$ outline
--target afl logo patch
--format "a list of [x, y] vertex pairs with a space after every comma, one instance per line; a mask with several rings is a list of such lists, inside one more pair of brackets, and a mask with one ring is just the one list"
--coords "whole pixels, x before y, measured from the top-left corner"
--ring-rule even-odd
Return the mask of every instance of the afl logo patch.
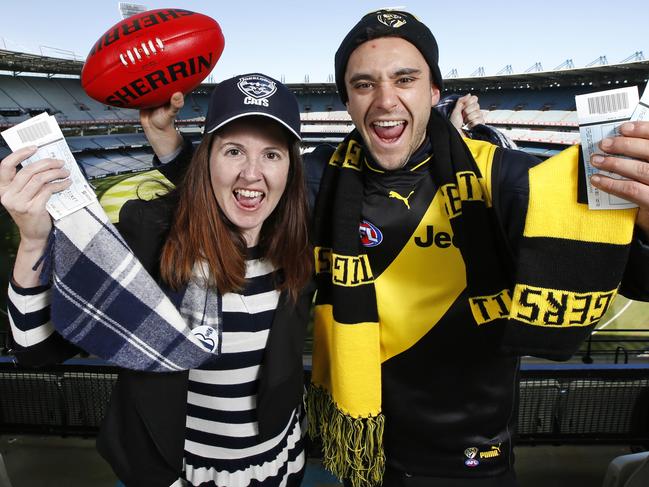
[[478, 448], [474, 447], [469, 447], [464, 450], [464, 454], [466, 458], [464, 462], [467, 467], [473, 468], [478, 466], [480, 462], [478, 461], [476, 457], [478, 454]]
[[256, 99], [264, 99], [270, 97], [275, 93], [277, 88], [275, 82], [265, 77], [256, 75], [254, 76], [248, 76], [240, 78], [237, 85], [239, 89], [243, 94]]
[[361, 242], [364, 247], [373, 247], [378, 246], [382, 242], [383, 238], [382, 232], [374, 225], [368, 221], [362, 220], [359, 227], [359, 231]]

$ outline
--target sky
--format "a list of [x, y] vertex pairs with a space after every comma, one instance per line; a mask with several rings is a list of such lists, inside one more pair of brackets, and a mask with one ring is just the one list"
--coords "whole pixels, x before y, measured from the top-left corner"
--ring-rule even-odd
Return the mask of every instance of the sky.
[[[470, 76], [482, 66], [486, 75], [494, 75], [509, 64], [515, 72], [523, 72], [538, 62], [548, 71], [571, 59], [576, 67], [582, 67], [604, 55], [610, 64], [617, 63], [639, 51], [649, 60], [649, 0], [628, 0], [624, 2], [549, 0], [533, 2], [523, 1], [486, 1], [390, 0], [377, 1], [361, 0], [280, 1], [276, 0], [149, 0], [139, 2], [150, 9], [173, 7], [183, 8], [209, 15], [220, 23], [225, 39], [225, 50], [211, 76], [212, 82], [249, 72], [261, 72], [286, 82], [324, 82], [332, 80], [334, 53], [346, 33], [365, 13], [386, 6], [404, 7], [429, 26], [436, 37], [440, 50], [440, 70], [445, 78], [454, 68], [460, 77]], [[0, 28], [0, 48], [84, 60], [90, 48], [99, 36], [120, 20], [116, 0], [3, 0]]]

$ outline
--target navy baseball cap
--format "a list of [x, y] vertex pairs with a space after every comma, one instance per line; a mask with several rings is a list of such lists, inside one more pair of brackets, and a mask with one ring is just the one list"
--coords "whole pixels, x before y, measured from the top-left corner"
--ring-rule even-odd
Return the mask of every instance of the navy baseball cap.
[[205, 124], [205, 133], [212, 133], [235, 119], [253, 115], [267, 117], [280, 123], [299, 140], [301, 140], [300, 125], [300, 113], [297, 98], [284, 84], [268, 76], [258, 73], [251, 73], [233, 77], [219, 83], [214, 89], [210, 98]]

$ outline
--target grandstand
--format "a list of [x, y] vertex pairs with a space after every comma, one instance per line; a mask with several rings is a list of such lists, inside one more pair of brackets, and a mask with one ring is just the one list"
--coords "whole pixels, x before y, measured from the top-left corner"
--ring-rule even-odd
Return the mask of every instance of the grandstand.
[[[613, 316], [603, 324], [608, 328], [596, 334], [584, 346], [584, 350], [569, 367], [557, 367], [529, 360], [523, 368], [519, 425], [523, 441], [529, 444], [603, 443], [647, 448], [649, 441], [649, 365], [649, 329], [647, 325], [648, 308], [622, 301], [612, 310]], [[111, 218], [115, 219], [120, 205], [149, 174], [152, 164], [152, 150], [140, 128], [137, 111], [105, 106], [89, 98], [81, 87], [79, 77], [83, 62], [0, 50], [0, 129], [4, 129], [44, 111], [55, 116], [80, 167], [93, 184]], [[509, 135], [524, 150], [540, 157], [548, 157], [579, 141], [574, 95], [635, 84], [643, 91], [649, 75], [649, 61], [642, 60], [612, 65], [529, 73], [446, 79], [444, 94], [471, 92], [479, 96], [486, 121]], [[103, 366], [64, 366], [40, 373], [16, 368], [8, 359], [0, 362], [0, 434], [29, 432], [48, 435], [94, 434], [115, 372]], [[333, 83], [300, 83], [287, 85], [298, 96], [306, 151], [322, 142], [338, 143], [352, 128], [352, 122], [337, 94]], [[197, 141], [213, 85], [204, 83], [187, 96], [177, 124], [185, 134]], [[0, 212], [0, 228], [4, 258], [0, 260], [0, 289], [6, 289], [11, 258], [18, 237], [5, 214]], [[0, 353], [7, 324], [4, 297], [0, 291]], [[37, 398], [38, 410], [30, 416], [20, 408]], [[618, 315], [622, 317], [617, 335], [609, 332]], [[10, 151], [0, 140], [0, 159]], [[21, 389], [28, 386], [27, 380], [35, 382], [34, 389]], [[2, 481], [0, 456], [0, 486]]]
[[[126, 175], [152, 169], [152, 151], [140, 127], [137, 111], [105, 106], [88, 97], [80, 86], [81, 61], [0, 50], [0, 129], [7, 128], [45, 110], [56, 118], [76, 159], [86, 176], [95, 184], [108, 176]], [[643, 91], [649, 76], [649, 61], [644, 60], [641, 52], [629, 60], [619, 64], [523, 73], [463, 78], [446, 77], [444, 94], [471, 92], [478, 95], [487, 123], [497, 127], [512, 138], [524, 150], [543, 158], [550, 156], [579, 141], [574, 97], [579, 94], [623, 86], [636, 85]], [[352, 122], [337, 94], [333, 83], [298, 83], [288, 85], [297, 96], [301, 111], [302, 127], [306, 151], [322, 142], [337, 143], [352, 129]], [[177, 124], [184, 133], [197, 142], [208, 105], [209, 96], [214, 84], [201, 85], [187, 96]], [[9, 150], [0, 139], [0, 159], [8, 154]], [[117, 181], [132, 189], [131, 182], [120, 176]], [[120, 205], [111, 200], [112, 211], [116, 212]]]
[[[6, 128], [44, 111], [54, 115], [61, 126], [78, 161], [90, 179], [131, 171], [139, 171], [150, 167], [150, 150], [138, 124], [138, 111], [105, 106], [89, 98], [81, 88], [79, 77], [83, 62], [0, 50], [0, 81], [0, 128]], [[553, 71], [466, 78], [449, 78], [445, 80], [444, 94], [471, 92], [478, 95], [487, 123], [502, 130], [519, 144], [522, 149], [541, 157], [547, 157], [579, 141], [574, 97], [579, 94], [622, 86], [637, 85], [643, 90], [649, 76], [649, 61], [642, 60], [619, 64]], [[302, 126], [307, 147], [323, 142], [337, 142], [352, 129], [351, 120], [336, 93], [334, 83], [301, 83], [288, 85], [297, 94], [302, 114]], [[203, 84], [188, 96], [179, 116], [179, 126], [197, 135], [207, 110], [209, 95], [213, 85]], [[0, 144], [0, 156], [6, 155], [8, 149]], [[149, 153], [148, 160], [141, 155]]]

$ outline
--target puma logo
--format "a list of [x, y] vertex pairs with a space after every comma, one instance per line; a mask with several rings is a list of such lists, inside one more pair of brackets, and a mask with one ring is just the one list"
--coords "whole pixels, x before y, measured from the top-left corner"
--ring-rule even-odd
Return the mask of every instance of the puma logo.
[[388, 195], [390, 199], [391, 198], [395, 198], [402, 201], [406, 206], [409, 210], [410, 208], [409, 201], [408, 201], [414, 192], [415, 191], [410, 192], [407, 197], [405, 197], [394, 191], [390, 191]]
[[488, 451], [481, 451], [480, 450], [479, 455], [481, 459], [499, 457], [501, 454], [501, 443], [499, 443], [497, 447], [492, 445], [490, 450]]

